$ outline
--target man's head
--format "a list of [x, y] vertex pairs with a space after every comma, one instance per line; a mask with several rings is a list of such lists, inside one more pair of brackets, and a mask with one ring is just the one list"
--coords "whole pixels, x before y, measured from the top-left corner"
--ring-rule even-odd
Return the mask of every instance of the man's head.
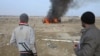
[[95, 24], [95, 16], [92, 12], [88, 11], [82, 14], [84, 15], [81, 16], [82, 26], [85, 27], [87, 26], [85, 25], [90, 25]]
[[29, 19], [27, 14], [24, 13], [20, 15], [20, 23], [28, 23], [28, 19]]

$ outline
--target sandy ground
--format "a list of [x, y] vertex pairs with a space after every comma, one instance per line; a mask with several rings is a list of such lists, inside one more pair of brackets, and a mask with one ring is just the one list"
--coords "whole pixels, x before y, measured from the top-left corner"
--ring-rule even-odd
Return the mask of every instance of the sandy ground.
[[[56, 24], [52, 24], [46, 25], [48, 24], [43, 24], [42, 21], [43, 17], [30, 17], [29, 25], [33, 28], [34, 28], [36, 37], [36, 45], [38, 56], [75, 56], [73, 49], [73, 42], [72, 44], [71, 40], [76, 41], [78, 41], [79, 40], [81, 35], [80, 30], [82, 29], [81, 25], [80, 20], [74, 19], [69, 19], [69, 20], [66, 18], [62, 18], [62, 23]], [[14, 29], [15, 28], [17, 27], [19, 22], [18, 17], [0, 17], [0, 56], [19, 56], [19, 54], [17, 48], [15, 48], [15, 47], [11, 45], [7, 45], [7, 42], [8, 44], [11, 36], [11, 34]], [[100, 20], [96, 20], [96, 24], [99, 29], [100, 29]]]

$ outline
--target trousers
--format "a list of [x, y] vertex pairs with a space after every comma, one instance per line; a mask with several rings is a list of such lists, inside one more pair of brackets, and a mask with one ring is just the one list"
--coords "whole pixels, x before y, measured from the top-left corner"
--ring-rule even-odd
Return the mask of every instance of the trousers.
[[20, 56], [32, 56], [30, 54], [26, 53], [20, 53]]

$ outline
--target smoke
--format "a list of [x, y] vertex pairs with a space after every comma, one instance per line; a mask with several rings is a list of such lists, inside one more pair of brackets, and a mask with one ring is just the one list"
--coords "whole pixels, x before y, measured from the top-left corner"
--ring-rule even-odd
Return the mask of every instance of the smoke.
[[58, 18], [56, 19], [58, 19], [65, 14], [65, 13], [68, 9], [70, 4], [73, 0], [50, 0], [52, 5], [51, 4], [51, 8], [48, 13], [47, 17], [50, 19]]
[[77, 9], [83, 7], [81, 6], [86, 6], [90, 4], [96, 3], [100, 3], [100, 0], [73, 0], [72, 4], [71, 2], [70, 8]]
[[68, 10], [70, 8], [76, 9], [81, 7], [85, 5], [89, 5], [91, 3], [95, 3], [100, 2], [100, 0], [50, 0], [51, 4], [51, 7], [48, 13], [47, 17], [52, 20], [53, 19], [55, 18], [60, 19]]

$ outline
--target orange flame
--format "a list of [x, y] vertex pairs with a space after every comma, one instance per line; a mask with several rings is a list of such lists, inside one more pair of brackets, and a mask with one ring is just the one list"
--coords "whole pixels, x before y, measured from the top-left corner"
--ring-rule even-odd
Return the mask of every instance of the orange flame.
[[47, 18], [46, 17], [43, 21], [43, 23], [47, 24], [54, 23], [58, 23], [59, 22], [57, 18], [55, 18], [52, 20], [51, 20]]
[[43, 22], [47, 24], [50, 24], [50, 22], [46, 17]]
[[56, 17], [54, 20], [54, 23], [58, 23], [58, 19]]

